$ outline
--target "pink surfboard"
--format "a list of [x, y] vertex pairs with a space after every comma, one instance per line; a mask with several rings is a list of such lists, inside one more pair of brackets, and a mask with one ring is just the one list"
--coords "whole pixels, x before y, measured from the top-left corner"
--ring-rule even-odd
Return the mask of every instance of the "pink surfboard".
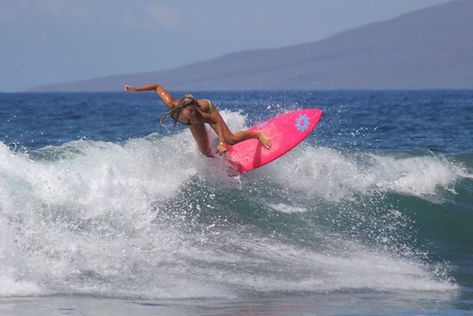
[[249, 130], [261, 130], [271, 139], [272, 145], [270, 149], [264, 148], [257, 139], [250, 139], [228, 147], [227, 154], [227, 158], [231, 164], [235, 167], [238, 173], [244, 173], [256, 169], [269, 163], [285, 154], [296, 146], [309, 136], [318, 123], [322, 115], [322, 110], [318, 109], [304, 109], [285, 113], [249, 128]]

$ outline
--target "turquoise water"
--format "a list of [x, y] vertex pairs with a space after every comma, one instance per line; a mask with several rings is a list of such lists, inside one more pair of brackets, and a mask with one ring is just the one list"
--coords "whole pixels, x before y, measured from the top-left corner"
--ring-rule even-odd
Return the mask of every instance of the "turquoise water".
[[373, 315], [378, 314], [467, 315], [473, 308], [473, 91], [345, 92], [212, 92], [195, 94], [214, 101], [233, 130], [239, 130], [290, 109], [320, 107], [325, 115], [312, 136], [286, 156], [263, 168], [237, 178], [226, 177], [223, 160], [208, 159], [198, 154], [189, 131], [179, 125], [173, 133], [159, 125], [159, 117], [165, 109], [153, 94], [98, 93], [94, 94], [0, 94], [0, 300], [0, 313], [7, 315], [33, 315], [40, 309], [49, 315], [92, 313], [120, 315], [240, 315], [244, 314], [279, 315]]

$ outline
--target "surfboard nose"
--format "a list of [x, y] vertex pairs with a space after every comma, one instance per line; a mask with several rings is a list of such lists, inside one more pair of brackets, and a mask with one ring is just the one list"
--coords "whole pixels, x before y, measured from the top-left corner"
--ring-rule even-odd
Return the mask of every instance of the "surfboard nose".
[[303, 109], [285, 113], [256, 125], [248, 130], [256, 130], [264, 132], [267, 137], [271, 140], [272, 145], [270, 149], [266, 149], [258, 140], [254, 139], [247, 140], [229, 147], [227, 154], [229, 161], [242, 173], [250, 171], [265, 165], [290, 151], [307, 137], [314, 129], [322, 116], [323, 110], [314, 108], [312, 109]]

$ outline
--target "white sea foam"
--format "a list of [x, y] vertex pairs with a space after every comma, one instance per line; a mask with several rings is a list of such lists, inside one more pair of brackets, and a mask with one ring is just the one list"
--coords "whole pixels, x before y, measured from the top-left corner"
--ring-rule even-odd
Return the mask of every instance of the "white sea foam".
[[260, 175], [266, 175], [283, 186], [295, 190], [319, 197], [328, 201], [339, 201], [352, 198], [356, 194], [369, 195], [375, 192], [393, 192], [420, 197], [434, 201], [439, 201], [436, 196], [439, 190], [454, 192], [454, 185], [458, 181], [469, 176], [467, 171], [462, 165], [451, 162], [443, 158], [433, 156], [401, 157], [371, 154], [347, 154], [329, 148], [306, 145], [291, 152], [277, 161], [259, 170]]
[[26, 281], [21, 281], [15, 280], [9, 277], [3, 273], [0, 277], [0, 297], [19, 296], [28, 296], [35, 295], [44, 294], [46, 293], [37, 286], [37, 285], [32, 282]]
[[[190, 135], [188, 131], [169, 136], [153, 135], [119, 144], [107, 142], [77, 141], [58, 147], [44, 148], [32, 158], [26, 154], [16, 153], [0, 142], [0, 296], [77, 293], [110, 296], [134, 296], [160, 298], [232, 296], [242, 292], [261, 291], [322, 291], [352, 288], [369, 288], [379, 290], [452, 290], [456, 286], [446, 278], [438, 278], [435, 271], [415, 258], [402, 258], [395, 254], [363, 246], [360, 242], [341, 235], [324, 235], [314, 228], [324, 246], [320, 251], [303, 248], [280, 241], [262, 233], [248, 231], [246, 226], [238, 222], [227, 224], [225, 220], [208, 223], [193, 214], [191, 210], [206, 211], [217, 216], [233, 206], [234, 200], [219, 201], [214, 195], [184, 197], [180, 204], [166, 204], [186, 189], [191, 192], [207, 186], [209, 191], [218, 193], [222, 186], [244, 185], [236, 180], [219, 180], [219, 175], [211, 172], [214, 162], [198, 154]], [[370, 195], [373, 190], [391, 191], [420, 196], [434, 194], [438, 188], [451, 189], [463, 171], [462, 167], [436, 157], [398, 158], [389, 156], [367, 155], [366, 161], [331, 149], [305, 145], [275, 163], [247, 176], [271, 175], [270, 181], [301, 193], [336, 202], [357, 194]], [[288, 213], [304, 212], [307, 208], [289, 201], [273, 203], [272, 208]], [[244, 128], [244, 117], [235, 113], [223, 113], [234, 130]], [[205, 203], [195, 200], [205, 197]]]
[[[344, 239], [340, 236], [333, 235], [322, 238], [323, 242], [333, 244], [333, 249], [318, 252], [273, 242], [265, 239], [247, 239], [242, 243], [253, 251], [246, 253], [245, 263], [234, 262], [237, 264], [244, 264], [246, 268], [229, 275], [216, 273], [217, 278], [221, 278], [223, 282], [229, 284], [233, 287], [242, 288], [249, 286], [255, 290], [262, 291], [322, 291], [347, 290], [360, 288], [384, 291], [410, 290], [419, 291], [451, 291], [457, 288], [455, 284], [447, 280], [441, 281], [436, 278], [428, 266], [410, 259], [400, 258], [378, 250], [368, 249], [356, 243]], [[260, 274], [246, 271], [261, 270]], [[227, 240], [221, 238], [221, 243]], [[274, 270], [280, 272], [274, 274]], [[247, 280], [251, 280], [249, 285]]]
[[283, 203], [278, 203], [276, 204], [269, 204], [270, 207], [281, 212], [286, 213], [302, 213], [307, 211], [307, 209], [302, 207], [294, 206]]

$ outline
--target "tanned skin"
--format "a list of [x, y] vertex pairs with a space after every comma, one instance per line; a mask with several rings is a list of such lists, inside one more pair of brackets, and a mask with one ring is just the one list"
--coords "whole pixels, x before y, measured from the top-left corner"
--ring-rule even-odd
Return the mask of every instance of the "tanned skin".
[[[226, 152], [227, 148], [226, 144], [232, 145], [248, 139], [254, 138], [259, 140], [262, 145], [267, 149], [271, 149], [271, 142], [262, 131], [241, 131], [232, 133], [213, 103], [211, 113], [208, 113], [210, 105], [208, 101], [203, 99], [198, 100], [198, 108], [187, 107], [182, 110], [177, 118], [179, 122], [186, 124], [190, 122], [190, 129], [193, 136], [196, 141], [200, 151], [208, 157], [212, 157], [212, 152], [210, 147], [209, 140], [205, 127], [205, 123], [209, 124], [218, 136], [219, 140], [219, 144], [216, 151], [221, 154]], [[169, 110], [178, 105], [180, 100], [173, 97], [167, 90], [160, 86], [155, 84], [150, 84], [139, 87], [135, 87], [127, 84], [123, 87], [126, 92], [132, 92], [155, 91]]]

